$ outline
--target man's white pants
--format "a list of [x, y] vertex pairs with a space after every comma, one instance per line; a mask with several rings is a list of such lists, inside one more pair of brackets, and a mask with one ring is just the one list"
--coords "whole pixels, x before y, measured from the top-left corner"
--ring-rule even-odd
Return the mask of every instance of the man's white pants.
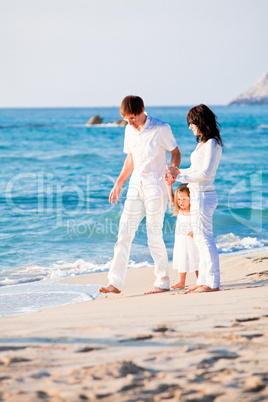
[[148, 190], [141, 188], [137, 196], [132, 197], [128, 196], [125, 202], [124, 209], [120, 221], [118, 236], [118, 240], [114, 249], [114, 257], [108, 275], [109, 283], [121, 291], [124, 283], [129, 259], [131, 244], [134, 238], [139, 225], [143, 218], [146, 216], [146, 225], [148, 241], [148, 245], [155, 265], [155, 273], [156, 279], [153, 285], [163, 289], [169, 289], [170, 284], [169, 279], [169, 272], [167, 251], [163, 239], [163, 234], [162, 232], [164, 217], [167, 205], [167, 196], [163, 192], [156, 189], [152, 186]]
[[220, 278], [219, 257], [213, 234], [213, 214], [218, 203], [217, 195], [215, 191], [207, 192], [191, 193], [191, 224], [195, 242], [199, 252], [200, 261], [199, 266], [199, 275], [197, 281], [197, 285], [206, 285], [211, 288], [216, 288], [220, 286]]

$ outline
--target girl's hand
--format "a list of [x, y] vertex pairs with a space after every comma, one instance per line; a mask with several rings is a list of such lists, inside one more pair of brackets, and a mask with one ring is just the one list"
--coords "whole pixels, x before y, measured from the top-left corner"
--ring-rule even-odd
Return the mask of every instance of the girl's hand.
[[192, 238], [193, 238], [193, 232], [191, 231], [186, 235], [189, 236]]
[[164, 179], [166, 183], [166, 185], [171, 186], [175, 183], [175, 180], [173, 176], [168, 173], [165, 173], [164, 178]]
[[172, 186], [172, 184], [174, 184], [176, 180], [175, 179], [173, 176], [168, 176], [170, 177], [165, 178], [165, 180], [167, 184], [167, 185]]
[[168, 169], [169, 169], [168, 165], [167, 168], [166, 166], [167, 170], [164, 175], [164, 179], [167, 185], [170, 186], [175, 183], [175, 179], [170, 173]]

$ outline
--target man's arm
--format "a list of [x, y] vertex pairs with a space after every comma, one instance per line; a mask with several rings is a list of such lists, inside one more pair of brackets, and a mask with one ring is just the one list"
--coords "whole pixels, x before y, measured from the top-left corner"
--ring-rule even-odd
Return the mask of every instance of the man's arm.
[[177, 146], [176, 148], [171, 151], [172, 156], [171, 159], [171, 166], [175, 166], [175, 167], [179, 168], [181, 161], [181, 154]]
[[[172, 156], [171, 159], [171, 166], [167, 166], [167, 170], [164, 176], [164, 178], [166, 182], [166, 184], [170, 186], [171, 185], [174, 183], [175, 183], [175, 179], [179, 172], [179, 168], [181, 160], [181, 154], [177, 146], [176, 148], [171, 151]], [[176, 174], [175, 172], [176, 170]]]
[[111, 191], [109, 198], [109, 202], [113, 204], [115, 200], [116, 204], [117, 204], [119, 200], [121, 191], [123, 185], [130, 175], [132, 173], [134, 166], [132, 155], [133, 154], [129, 153], [126, 158], [123, 167], [119, 176], [112, 190]]

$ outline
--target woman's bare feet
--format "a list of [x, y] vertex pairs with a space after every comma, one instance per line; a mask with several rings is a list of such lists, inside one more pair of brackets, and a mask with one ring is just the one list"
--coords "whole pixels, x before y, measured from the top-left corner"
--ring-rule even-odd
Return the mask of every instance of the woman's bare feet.
[[195, 291], [200, 287], [202, 286], [196, 285], [193, 286], [191, 286], [188, 290], [184, 292], [185, 294], [194, 292]]
[[178, 283], [172, 286], [171, 285], [171, 289], [184, 289], [185, 287], [185, 283], [179, 282]]
[[201, 286], [200, 285], [197, 289], [192, 292], [192, 293], [196, 293], [209, 292], [219, 291], [219, 287], [217, 288], [211, 288], [205, 285]]
[[112, 293], [119, 294], [122, 292], [120, 291], [112, 285], [111, 284], [106, 287], [101, 287], [99, 290], [100, 293]]
[[168, 291], [171, 289], [163, 289], [155, 286], [153, 287], [148, 291], [143, 293], [146, 294], [154, 294]]

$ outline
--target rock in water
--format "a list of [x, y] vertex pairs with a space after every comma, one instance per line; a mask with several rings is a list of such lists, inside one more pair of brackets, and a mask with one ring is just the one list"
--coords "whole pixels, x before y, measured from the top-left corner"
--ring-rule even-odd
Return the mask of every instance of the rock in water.
[[114, 124], [116, 124], [121, 127], [124, 127], [128, 124], [126, 120], [122, 119], [119, 119], [115, 121]]
[[268, 72], [262, 76], [257, 82], [248, 89], [242, 93], [240, 95], [230, 102], [230, 104], [268, 104]]
[[103, 122], [103, 118], [102, 118], [98, 115], [94, 115], [96, 116], [91, 117], [89, 121], [88, 120], [87, 125], [92, 125], [101, 124]]

